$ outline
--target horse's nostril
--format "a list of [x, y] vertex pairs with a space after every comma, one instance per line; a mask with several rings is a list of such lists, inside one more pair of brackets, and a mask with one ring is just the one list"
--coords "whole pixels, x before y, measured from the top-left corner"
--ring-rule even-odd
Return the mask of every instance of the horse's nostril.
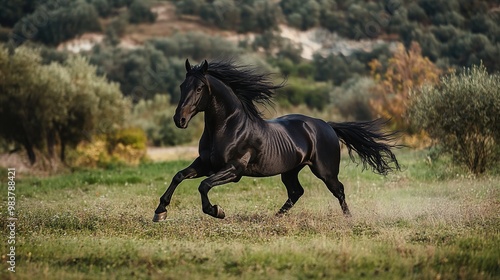
[[181, 124], [185, 124], [186, 120], [186, 118], [181, 118], [180, 121]]

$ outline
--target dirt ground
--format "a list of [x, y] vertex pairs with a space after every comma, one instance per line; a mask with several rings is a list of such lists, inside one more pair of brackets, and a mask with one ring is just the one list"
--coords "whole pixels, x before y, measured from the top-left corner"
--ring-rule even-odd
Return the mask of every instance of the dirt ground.
[[195, 159], [198, 155], [198, 147], [194, 146], [176, 146], [174, 147], [148, 147], [147, 151], [147, 155], [152, 161], [156, 162], [160, 161], [183, 160], [191, 160]]

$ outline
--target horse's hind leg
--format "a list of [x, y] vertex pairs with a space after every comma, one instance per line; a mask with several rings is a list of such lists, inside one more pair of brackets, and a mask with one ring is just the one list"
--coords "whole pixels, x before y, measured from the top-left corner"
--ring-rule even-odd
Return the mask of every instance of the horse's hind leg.
[[295, 169], [288, 172], [282, 174], [281, 177], [282, 181], [287, 188], [288, 198], [287, 200], [278, 212], [277, 215], [282, 215], [289, 211], [297, 201], [303, 194], [304, 190], [300, 183], [298, 179], [298, 174], [303, 167], [304, 166], [300, 166]]
[[332, 193], [339, 201], [341, 208], [345, 216], [350, 216], [350, 212], [347, 204], [345, 200], [344, 188], [343, 184], [339, 181], [337, 177], [333, 178], [335, 179], [330, 179], [324, 182]]
[[312, 165], [311, 168], [312, 172], [325, 183], [327, 187], [333, 195], [337, 198], [339, 202], [344, 215], [350, 216], [350, 212], [347, 204], [345, 198], [344, 188], [343, 184], [339, 181], [337, 176], [338, 172], [338, 167], [333, 170], [331, 168], [327, 168], [324, 164], [319, 164], [317, 165]]

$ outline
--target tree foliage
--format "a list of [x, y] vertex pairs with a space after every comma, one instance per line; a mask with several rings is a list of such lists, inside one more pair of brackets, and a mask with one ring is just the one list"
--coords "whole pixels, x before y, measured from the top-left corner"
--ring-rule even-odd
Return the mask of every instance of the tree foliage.
[[0, 0], [0, 25], [11, 27], [13, 27], [21, 18], [27, 14], [31, 13], [35, 10], [36, 6], [41, 1], [25, 0]]
[[27, 40], [31, 40], [39, 41], [47, 45], [56, 46], [62, 42], [80, 35], [85, 32], [96, 31], [100, 31], [101, 27], [99, 21], [98, 14], [94, 6], [84, 1], [68, 2], [52, 1], [48, 1], [48, 3], [37, 6], [36, 10], [31, 14], [25, 16], [17, 22], [13, 29], [12, 38], [17, 46]]
[[372, 75], [377, 84], [372, 90], [373, 96], [371, 103], [374, 112], [380, 117], [392, 120], [396, 128], [408, 132], [412, 132], [406, 117], [406, 112], [410, 95], [411, 89], [420, 87], [426, 83], [434, 84], [438, 81], [441, 70], [436, 66], [426, 57], [422, 56], [421, 49], [418, 43], [413, 43], [407, 51], [402, 44], [398, 45], [397, 49], [392, 58], [388, 59], [388, 65], [385, 71], [381, 69], [381, 63], [377, 60], [370, 61], [370, 66], [372, 70]]
[[198, 15], [205, 21], [210, 23], [220, 28], [231, 30], [235, 30], [238, 32], [261, 32], [273, 29], [277, 27], [281, 14], [279, 7], [275, 2], [263, 0], [243, 0], [239, 1], [229, 0], [217, 0], [213, 1], [199, 0], [183, 0], [176, 2], [177, 9], [181, 14]]
[[368, 77], [362, 77], [360, 78], [353, 78], [347, 81], [338, 87], [335, 87], [331, 94], [330, 101], [344, 118], [348, 120], [359, 121], [374, 120], [374, 115], [370, 103], [370, 97], [369, 93], [375, 85], [374, 80]]
[[312, 63], [313, 63], [315, 70], [314, 72], [316, 81], [330, 81], [335, 85], [340, 85], [348, 80], [357, 76], [364, 76], [369, 75], [370, 71], [368, 64], [371, 61], [375, 59], [380, 62], [382, 66], [386, 63], [386, 61], [391, 54], [387, 45], [383, 44], [374, 48], [371, 52], [366, 52], [362, 50], [353, 53], [349, 55], [337, 54], [331, 54], [327, 56], [318, 53], [314, 54]]
[[129, 19], [130, 23], [135, 23], [133, 24], [142, 23], [150, 23], [155, 22], [156, 18], [156, 14], [153, 13], [150, 8], [150, 5], [146, 2], [138, 0], [134, 0], [129, 7]]
[[484, 65], [465, 69], [462, 72], [443, 77], [438, 84], [425, 86], [419, 90], [414, 99], [410, 109], [410, 117], [413, 124], [420, 129], [427, 131], [432, 138], [437, 140], [443, 150], [451, 154], [456, 162], [465, 165], [471, 172], [478, 174], [497, 164], [500, 159], [500, 73], [489, 75]]
[[450, 66], [470, 66], [482, 60], [486, 68], [491, 71], [500, 71], [500, 12], [497, 1], [491, 0], [486, 1], [482, 0], [467, 1], [459, 0], [429, 0], [407, 1], [376, 1], [354, 0], [350, 1], [328, 0], [281, 0], [280, 6], [289, 25], [304, 30], [314, 27], [321, 26], [344, 37], [354, 40], [396, 37], [409, 49], [412, 42], [418, 42], [422, 49], [422, 53], [435, 63]]
[[89, 65], [87, 61], [80, 57], [71, 58], [63, 65], [56, 63], [45, 65], [41, 64], [40, 54], [35, 50], [23, 47], [18, 48], [13, 55], [9, 55], [7, 50], [3, 46], [0, 50], [0, 117], [2, 121], [0, 128], [0, 137], [22, 145], [27, 151], [32, 163], [36, 161], [34, 149], [45, 151], [50, 157], [54, 156], [56, 146], [60, 147], [60, 158], [64, 160], [66, 146], [74, 146], [95, 134], [110, 132], [122, 123], [127, 103], [122, 97], [117, 84], [111, 84], [103, 77], [97, 76], [95, 67]]
[[241, 52], [235, 45], [219, 37], [215, 37], [199, 33], [188, 33], [175, 35], [169, 38], [153, 39], [147, 42], [144, 47], [130, 50], [118, 47], [101, 46], [97, 47], [89, 54], [91, 63], [97, 66], [99, 73], [105, 75], [111, 80], [119, 83], [121, 91], [125, 96], [131, 97], [135, 103], [141, 99], [152, 99], [156, 93], [170, 94], [172, 102], [177, 102], [179, 98], [179, 86], [184, 78], [185, 73], [184, 60], [188, 57], [198, 61], [223, 56], [229, 57]]
[[[164, 94], [157, 94], [150, 100], [140, 100], [133, 108], [130, 123], [146, 132], [148, 139], [153, 146], [170, 146], [182, 144], [191, 141], [193, 137], [193, 129], [183, 130], [176, 128], [172, 119], [175, 111], [175, 107], [171, 105], [169, 96]], [[197, 126], [199, 122], [196, 117], [190, 125], [191, 126]]]
[[286, 86], [278, 90], [278, 94], [276, 98], [281, 104], [286, 105], [290, 104], [296, 106], [302, 104], [306, 104], [309, 108], [322, 110], [329, 102], [329, 94], [331, 90], [331, 85], [324, 83], [313, 83], [309, 81], [305, 80], [301, 78], [297, 78], [293, 77], [293, 78], [288, 79]]

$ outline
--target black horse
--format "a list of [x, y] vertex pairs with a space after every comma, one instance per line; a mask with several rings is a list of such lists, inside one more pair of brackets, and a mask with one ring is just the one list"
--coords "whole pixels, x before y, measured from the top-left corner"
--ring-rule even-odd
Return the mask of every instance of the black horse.
[[161, 198], [153, 219], [155, 222], [165, 220], [167, 215], [166, 209], [177, 186], [185, 179], [207, 176], [199, 186], [203, 212], [217, 218], [224, 218], [225, 214], [220, 206], [211, 204], [207, 193], [215, 186], [239, 181], [242, 176], [262, 177], [280, 174], [288, 193], [288, 198], [277, 214], [285, 214], [305, 192], [298, 179], [299, 172], [306, 164], [317, 177], [325, 183], [327, 187], [338, 200], [345, 215], [350, 215], [344, 193], [344, 186], [338, 179], [340, 156], [340, 145], [339, 140], [345, 144], [353, 161], [352, 150], [357, 151], [365, 168], [370, 165], [375, 173], [386, 174], [392, 170], [400, 168], [397, 159], [390, 149], [396, 146], [388, 143], [394, 140], [395, 133], [381, 132], [382, 121], [333, 123], [297, 114], [284, 116], [271, 120], [264, 120], [254, 103], [268, 103], [275, 90], [284, 85], [273, 85], [269, 75], [257, 73], [255, 69], [245, 66], [238, 66], [231, 62], [223, 61], [209, 63], [205, 60], [202, 64], [194, 67], [186, 60], [186, 77], [180, 87], [181, 96], [174, 118], [176, 126], [185, 129], [190, 121], [198, 112], [204, 112], [205, 128], [199, 143], [199, 155], [190, 166], [180, 171], [174, 176], [170, 185]]

